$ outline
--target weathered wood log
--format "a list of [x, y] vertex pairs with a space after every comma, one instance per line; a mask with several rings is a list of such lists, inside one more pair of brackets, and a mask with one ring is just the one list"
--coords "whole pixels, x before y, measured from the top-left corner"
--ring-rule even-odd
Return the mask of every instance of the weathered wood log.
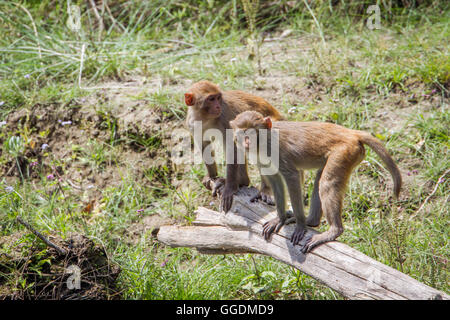
[[[305, 255], [300, 250], [300, 246], [291, 246], [290, 237], [295, 225], [284, 226], [278, 234], [274, 234], [268, 242], [261, 236], [263, 223], [277, 215], [273, 207], [260, 202], [250, 203], [249, 199], [256, 191], [252, 188], [242, 188], [234, 198], [233, 206], [227, 214], [221, 213], [200, 207], [197, 211], [197, 215], [193, 226], [162, 226], [158, 234], [158, 241], [173, 247], [195, 247], [200, 252], [210, 254], [255, 253], [267, 255], [292, 266], [309, 275], [350, 299], [450, 299], [447, 294], [430, 287], [396, 270], [381, 263], [346, 245], [337, 241], [326, 243], [317, 247]], [[317, 231], [308, 228], [308, 233], [317, 233]]]

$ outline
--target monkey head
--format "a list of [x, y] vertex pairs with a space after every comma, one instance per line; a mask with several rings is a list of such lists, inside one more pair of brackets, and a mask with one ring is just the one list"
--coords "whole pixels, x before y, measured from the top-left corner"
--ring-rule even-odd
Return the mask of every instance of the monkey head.
[[188, 92], [184, 96], [186, 105], [192, 108], [198, 115], [202, 120], [206, 120], [215, 119], [219, 117], [222, 113], [223, 106], [222, 105], [222, 93], [218, 86], [208, 81], [201, 81], [192, 85]]
[[247, 152], [258, 151], [258, 136], [259, 130], [270, 130], [272, 127], [272, 121], [270, 117], [264, 117], [261, 113], [254, 111], [245, 111], [237, 116], [234, 120], [230, 122], [230, 125], [233, 130], [233, 137], [237, 147], [243, 149]]

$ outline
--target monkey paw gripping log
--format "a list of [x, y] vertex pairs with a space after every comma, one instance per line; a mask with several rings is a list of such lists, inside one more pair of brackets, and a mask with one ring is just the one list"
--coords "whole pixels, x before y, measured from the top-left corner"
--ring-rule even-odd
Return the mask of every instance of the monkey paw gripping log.
[[302, 253], [301, 247], [306, 238], [319, 233], [308, 228], [305, 237], [300, 241], [300, 245], [293, 246], [290, 239], [296, 224], [283, 226], [278, 233], [273, 233], [267, 242], [262, 235], [263, 225], [268, 221], [276, 217], [273, 207], [260, 202], [249, 202], [258, 190], [251, 188], [241, 188], [234, 198], [231, 210], [226, 214], [200, 207], [197, 211], [197, 215], [193, 226], [162, 226], [158, 234], [158, 240], [167, 245], [175, 247], [195, 247], [200, 253], [211, 254], [226, 254], [249, 253], [264, 254], [292, 266], [309, 275], [350, 299], [450, 299], [448, 295], [417, 281], [409, 276], [383, 264], [342, 243], [334, 241], [319, 245], [307, 254]]

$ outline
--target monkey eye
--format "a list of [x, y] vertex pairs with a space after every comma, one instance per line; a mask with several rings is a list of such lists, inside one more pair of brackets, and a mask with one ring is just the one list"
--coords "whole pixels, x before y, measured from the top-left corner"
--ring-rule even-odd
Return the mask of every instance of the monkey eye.
[[208, 101], [214, 101], [215, 100], [215, 96], [210, 96], [208, 99]]

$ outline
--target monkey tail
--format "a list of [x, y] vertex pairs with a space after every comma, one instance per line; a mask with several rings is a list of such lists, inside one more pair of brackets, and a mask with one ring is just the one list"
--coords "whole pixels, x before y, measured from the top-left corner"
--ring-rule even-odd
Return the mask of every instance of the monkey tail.
[[394, 194], [397, 199], [399, 195], [402, 184], [402, 179], [401, 174], [397, 166], [392, 158], [381, 142], [370, 134], [365, 132], [360, 131], [359, 135], [361, 142], [367, 145], [376, 152], [386, 166], [388, 170], [392, 176], [394, 184]]

